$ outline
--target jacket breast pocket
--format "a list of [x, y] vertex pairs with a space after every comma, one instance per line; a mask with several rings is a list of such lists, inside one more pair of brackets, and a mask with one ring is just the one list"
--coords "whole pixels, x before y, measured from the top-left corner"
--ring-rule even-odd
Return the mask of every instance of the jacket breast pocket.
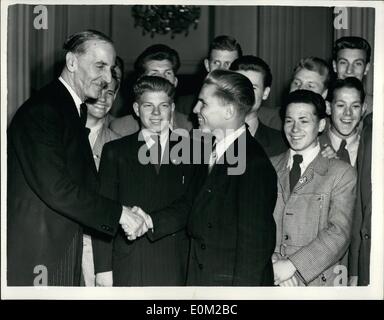
[[316, 238], [322, 222], [322, 217], [324, 214], [325, 194], [309, 193], [306, 194], [292, 194], [284, 211], [283, 222], [283, 237], [287, 240], [287, 244], [294, 246], [301, 247], [306, 245]]

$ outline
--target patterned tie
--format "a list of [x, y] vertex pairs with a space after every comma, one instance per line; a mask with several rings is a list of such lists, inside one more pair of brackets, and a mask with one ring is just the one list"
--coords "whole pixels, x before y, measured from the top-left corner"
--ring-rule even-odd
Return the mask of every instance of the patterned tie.
[[81, 103], [80, 108], [80, 118], [81, 124], [85, 127], [87, 120], [87, 105], [85, 103]]
[[337, 152], [337, 155], [339, 159], [344, 161], [350, 164], [351, 164], [350, 159], [350, 157], [347, 149], [346, 148], [346, 144], [347, 144], [345, 139], [343, 139]]
[[293, 163], [292, 168], [290, 172], [289, 178], [290, 184], [290, 191], [291, 193], [297, 183], [301, 175], [301, 172], [300, 163], [302, 163], [303, 159], [302, 155], [298, 154], [295, 154], [293, 157]]

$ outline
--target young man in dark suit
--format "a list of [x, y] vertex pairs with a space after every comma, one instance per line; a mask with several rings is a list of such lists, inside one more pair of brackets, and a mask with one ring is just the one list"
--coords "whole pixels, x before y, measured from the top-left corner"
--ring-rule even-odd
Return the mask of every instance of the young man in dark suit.
[[58, 286], [76, 286], [80, 284], [83, 227], [87, 227], [110, 238], [118, 231], [119, 224], [130, 223], [129, 219], [140, 219], [118, 203], [97, 195], [97, 173], [85, 128], [86, 116], [86, 106], [83, 102], [89, 98], [97, 99], [102, 90], [111, 80], [111, 73], [115, 59], [115, 51], [111, 40], [102, 33], [95, 31], [83, 31], [70, 36], [65, 43], [66, 63], [60, 77], [44, 88], [22, 105], [15, 115], [8, 130], [8, 171], [7, 204], [7, 285], [13, 286], [51, 285]]
[[153, 212], [167, 206], [184, 194], [191, 181], [194, 168], [188, 164], [179, 163], [171, 155], [172, 148], [182, 137], [170, 131], [170, 122], [175, 106], [173, 100], [176, 88], [166, 79], [156, 76], [143, 76], [137, 82], [134, 87], [135, 100], [133, 108], [141, 123], [141, 130], [134, 134], [109, 143], [104, 146], [100, 167], [101, 193], [109, 198], [127, 205], [138, 205], [147, 212], [152, 212], [151, 218], [145, 217], [148, 222], [148, 228], [153, 229], [143, 237], [130, 237], [128, 242], [123, 232], [118, 233], [114, 241], [94, 241], [95, 253], [96, 284], [100, 286], [180, 286], [185, 284], [189, 242], [186, 231], [187, 214], [177, 212], [173, 215], [164, 217], [164, 224], [157, 224], [157, 214]]
[[[273, 212], [277, 196], [277, 177], [272, 165], [260, 144], [251, 136], [245, 125], [245, 117], [255, 102], [252, 85], [246, 77], [238, 73], [225, 70], [214, 70], [207, 77], [200, 92], [198, 102], [194, 109], [199, 121], [200, 129], [211, 133], [217, 138], [206, 169], [207, 178], [198, 188], [198, 192], [188, 199], [181, 199], [168, 208], [163, 209], [162, 213], [177, 214], [185, 211], [189, 212], [188, 230], [191, 240], [191, 247], [188, 270], [187, 285], [194, 286], [264, 286], [273, 285], [273, 272], [271, 258], [274, 250], [276, 233]], [[157, 221], [159, 226], [166, 221]], [[156, 222], [154, 228], [156, 233]]]
[[281, 131], [268, 127], [261, 122], [258, 117], [258, 111], [263, 101], [267, 100], [271, 89], [272, 79], [271, 71], [267, 63], [259, 57], [247, 55], [249, 56], [243, 56], [237, 59], [231, 64], [230, 69], [246, 76], [252, 83], [255, 96], [255, 103], [250, 111], [247, 115], [245, 120], [249, 131], [262, 146], [269, 157], [277, 155], [286, 151], [288, 147]]

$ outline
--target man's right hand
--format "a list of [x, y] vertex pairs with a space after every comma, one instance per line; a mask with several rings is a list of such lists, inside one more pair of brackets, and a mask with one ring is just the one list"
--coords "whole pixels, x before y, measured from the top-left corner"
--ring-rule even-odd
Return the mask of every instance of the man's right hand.
[[123, 212], [120, 219], [119, 223], [120, 223], [128, 239], [132, 241], [146, 233], [148, 229], [145, 218], [141, 214], [136, 213], [137, 207], [132, 208], [123, 206]]
[[96, 273], [96, 278], [95, 283], [96, 281], [96, 287], [112, 287], [113, 285], [113, 272], [111, 271], [107, 271], [107, 272]]

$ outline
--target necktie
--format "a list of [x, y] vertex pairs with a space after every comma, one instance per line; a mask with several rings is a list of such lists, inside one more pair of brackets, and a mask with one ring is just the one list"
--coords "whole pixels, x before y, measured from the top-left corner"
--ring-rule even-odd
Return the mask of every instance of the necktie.
[[290, 182], [290, 191], [292, 192], [293, 189], [297, 183], [301, 175], [301, 172], [300, 163], [302, 163], [303, 159], [302, 155], [296, 154], [293, 157], [293, 163], [292, 168], [290, 172], [289, 178]]
[[162, 152], [160, 140], [160, 135], [154, 135], [151, 137], [154, 142], [155, 142], [151, 148], [150, 154], [151, 156], [151, 163], [155, 165], [156, 170], [158, 173], [160, 169]]
[[81, 124], [85, 127], [87, 119], [87, 105], [84, 103], [83, 102], [80, 106], [80, 118]]
[[213, 142], [212, 150], [209, 163], [209, 167], [208, 172], [210, 173], [217, 159], [216, 144], [217, 143]]
[[343, 139], [337, 152], [337, 155], [339, 159], [344, 161], [350, 164], [351, 164], [349, 155], [348, 150], [344, 147], [346, 147], [346, 141], [347, 140]]

